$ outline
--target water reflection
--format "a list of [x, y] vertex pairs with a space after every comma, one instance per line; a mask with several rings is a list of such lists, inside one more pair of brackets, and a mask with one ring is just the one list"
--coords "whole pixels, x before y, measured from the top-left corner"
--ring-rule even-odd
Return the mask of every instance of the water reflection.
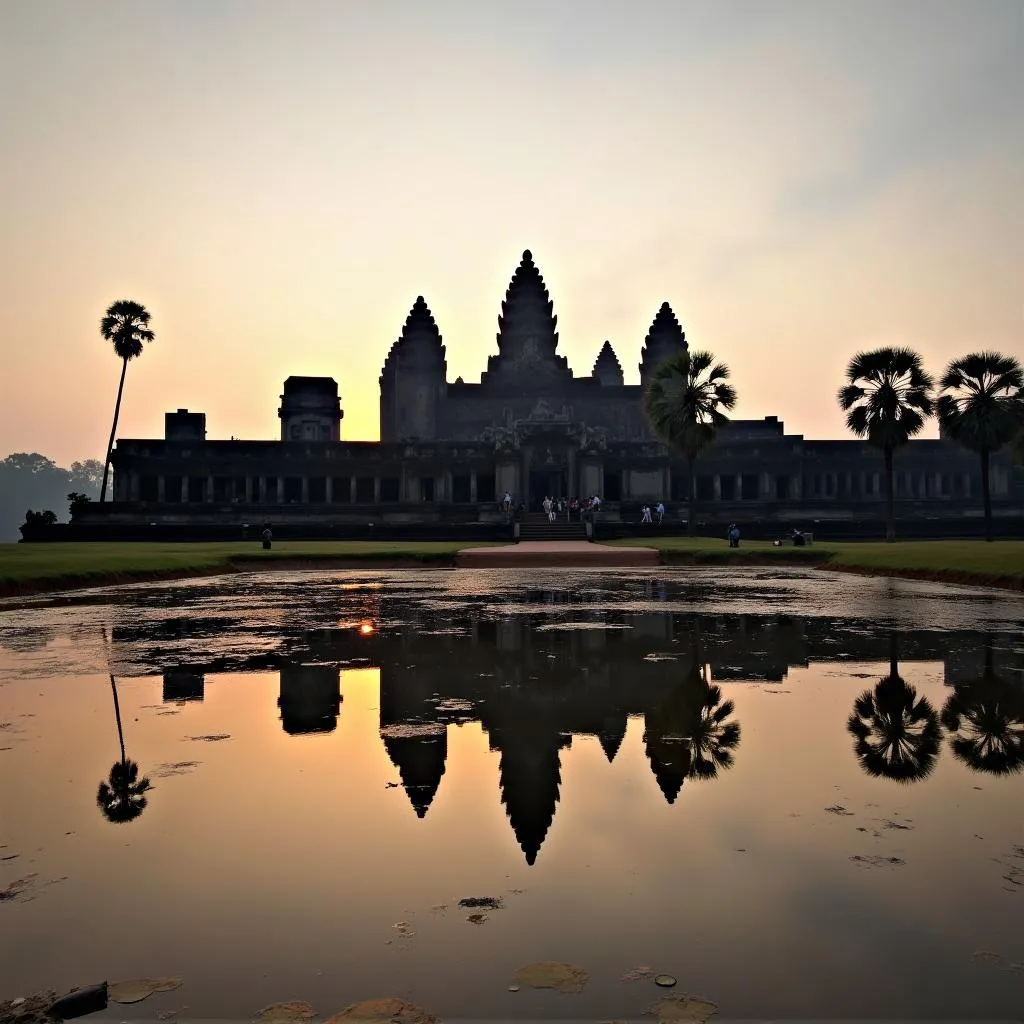
[[996, 673], [993, 663], [993, 643], [991, 637], [986, 637], [984, 648], [984, 666], [980, 677], [957, 684], [942, 709], [942, 723], [950, 735], [950, 744], [954, 757], [975, 771], [998, 775], [1016, 774], [1024, 768], [1024, 691]]
[[894, 632], [890, 637], [890, 666], [888, 674], [871, 690], [866, 690], [856, 700], [846, 728], [855, 738], [855, 754], [864, 771], [872, 777], [888, 778], [901, 783], [911, 783], [928, 777], [932, 772], [939, 754], [941, 738], [938, 715], [926, 697], [918, 697], [916, 689], [900, 677], [898, 667], [898, 639]]
[[137, 819], [144, 811], [148, 802], [146, 794], [151, 787], [148, 777], [139, 778], [139, 766], [127, 758], [116, 682], [112, 673], [110, 677], [120, 750], [120, 760], [112, 765], [107, 780], [100, 782], [97, 794], [97, 803], [105, 818], [112, 823], [126, 823]]

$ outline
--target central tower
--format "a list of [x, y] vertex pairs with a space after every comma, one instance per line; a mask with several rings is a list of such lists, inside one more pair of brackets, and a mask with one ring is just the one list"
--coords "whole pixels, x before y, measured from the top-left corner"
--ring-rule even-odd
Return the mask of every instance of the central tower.
[[488, 367], [481, 379], [481, 383], [515, 385], [533, 391], [540, 387], [563, 384], [573, 377], [565, 358], [557, 355], [557, 318], [553, 313], [553, 303], [530, 251], [526, 250], [509, 284], [498, 321], [499, 330], [497, 336], [498, 354], [488, 358]]

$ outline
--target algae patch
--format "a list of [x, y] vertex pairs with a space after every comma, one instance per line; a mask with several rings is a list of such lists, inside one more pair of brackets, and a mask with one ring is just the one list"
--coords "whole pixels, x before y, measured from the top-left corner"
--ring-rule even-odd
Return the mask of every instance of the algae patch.
[[539, 962], [522, 967], [516, 972], [515, 982], [529, 987], [553, 989], [565, 994], [576, 994], [581, 992], [589, 979], [589, 973], [584, 969], [570, 964], [558, 962]]
[[656, 1016], [660, 1022], [684, 1021], [696, 1024], [702, 1024], [717, 1012], [717, 1006], [708, 1001], [684, 995], [684, 996], [663, 998], [652, 1006], [646, 1013]]
[[132, 1004], [142, 1001], [155, 993], [172, 991], [181, 987], [185, 980], [180, 976], [170, 976], [154, 979], [138, 979], [115, 983], [109, 985], [108, 994], [110, 1001], [122, 1004]]
[[439, 1024], [439, 1019], [428, 1011], [396, 997], [365, 1000], [349, 1005], [337, 1014], [328, 1019], [324, 1024], [354, 1024], [354, 1022], [376, 1022], [387, 1021], [393, 1024]]
[[255, 1018], [255, 1024], [302, 1024], [313, 1019], [315, 1011], [310, 1003], [302, 1001], [286, 1001], [272, 1004], [259, 1010]]

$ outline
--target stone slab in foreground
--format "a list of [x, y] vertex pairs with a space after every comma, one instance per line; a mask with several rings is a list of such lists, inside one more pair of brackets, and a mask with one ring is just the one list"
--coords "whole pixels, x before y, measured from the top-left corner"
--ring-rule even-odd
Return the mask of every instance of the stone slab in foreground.
[[456, 566], [462, 568], [505, 567], [609, 567], [654, 566], [660, 564], [659, 552], [654, 548], [632, 547], [614, 547], [582, 541], [524, 541], [519, 544], [499, 547], [465, 548], [456, 553]]

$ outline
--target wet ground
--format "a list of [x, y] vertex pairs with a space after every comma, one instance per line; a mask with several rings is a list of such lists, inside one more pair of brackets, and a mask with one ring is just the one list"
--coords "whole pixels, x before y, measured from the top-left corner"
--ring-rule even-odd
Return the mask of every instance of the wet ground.
[[[1024, 599], [1005, 593], [803, 571], [665, 569], [264, 573], [85, 592], [0, 605], [0, 999], [97, 982], [181, 976], [182, 985], [101, 1014], [116, 1020], [248, 1018], [277, 1000], [306, 1000], [324, 1016], [362, 999], [394, 995], [445, 1018], [636, 1019], [661, 996], [687, 993], [717, 1004], [721, 1019], [822, 1017], [1008, 1019], [1020, 1016], [1024, 994]], [[569, 992], [532, 988], [529, 963], [571, 964]], [[678, 981], [672, 990], [654, 986], [660, 972]]]

